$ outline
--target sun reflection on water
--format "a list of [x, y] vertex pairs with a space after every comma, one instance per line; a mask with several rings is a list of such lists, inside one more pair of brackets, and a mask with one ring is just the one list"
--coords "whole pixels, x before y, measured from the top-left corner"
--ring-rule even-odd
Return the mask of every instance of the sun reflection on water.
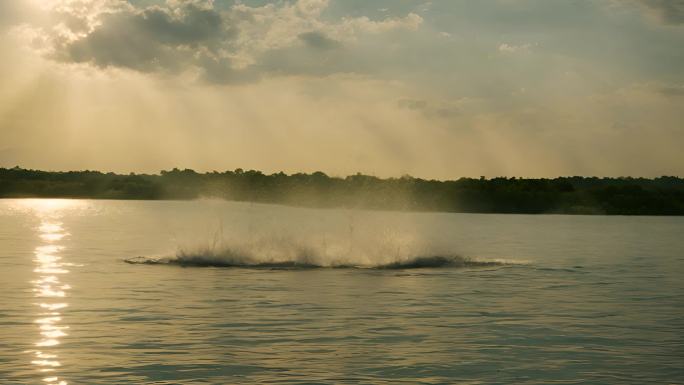
[[36, 277], [32, 281], [34, 296], [38, 301], [35, 305], [40, 309], [34, 322], [38, 328], [40, 337], [34, 345], [42, 350], [31, 351], [34, 357], [31, 363], [36, 366], [39, 372], [50, 374], [42, 378], [43, 383], [51, 385], [67, 385], [67, 382], [56, 375], [56, 371], [62, 366], [57, 353], [57, 346], [61, 344], [61, 339], [68, 335], [69, 326], [63, 324], [62, 311], [68, 307], [66, 300], [71, 287], [62, 280], [69, 271], [66, 267], [73, 265], [63, 261], [62, 251], [66, 248], [58, 243], [70, 234], [64, 230], [63, 223], [59, 220], [63, 209], [78, 205], [80, 201], [73, 201], [57, 199], [25, 200], [21, 208], [30, 209], [40, 218], [41, 222], [37, 228], [39, 237], [43, 243], [34, 249], [34, 260]]

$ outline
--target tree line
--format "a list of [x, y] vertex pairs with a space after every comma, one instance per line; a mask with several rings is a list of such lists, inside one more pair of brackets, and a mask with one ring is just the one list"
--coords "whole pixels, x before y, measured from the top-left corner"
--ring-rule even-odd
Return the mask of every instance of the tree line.
[[71, 198], [160, 200], [168, 199], [185, 200], [201, 198], [220, 198], [229, 200], [274, 203], [308, 207], [485, 213], [529, 213], [648, 215], [684, 215], [684, 179], [672, 176], [664, 176], [652, 179], [624, 177], [616, 178], [581, 177], [577, 176], [548, 179], [514, 178], [461, 178], [457, 180], [429, 180], [407, 176], [396, 178], [382, 178], [360, 174], [343, 177], [331, 177], [322, 172], [286, 174], [281, 172], [268, 175], [258, 171], [237, 169], [232, 171], [200, 173], [190, 169], [163, 171], [159, 174], [120, 174], [89, 171], [53, 172], [15, 168], [0, 168], [0, 198], [40, 197]]

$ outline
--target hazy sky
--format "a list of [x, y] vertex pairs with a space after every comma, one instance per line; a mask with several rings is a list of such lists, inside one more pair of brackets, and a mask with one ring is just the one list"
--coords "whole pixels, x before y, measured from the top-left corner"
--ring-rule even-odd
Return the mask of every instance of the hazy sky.
[[0, 167], [19, 166], [52, 170], [89, 169], [123, 172], [153, 172], [174, 167], [207, 171], [239, 168], [291, 172], [320, 170], [336, 176], [359, 172], [385, 176], [411, 175], [432, 178], [456, 178], [462, 176], [553, 176], [562, 175], [637, 176], [684, 175], [684, 0], [284, 0], [224, 1], [186, 0], [0, 0]]

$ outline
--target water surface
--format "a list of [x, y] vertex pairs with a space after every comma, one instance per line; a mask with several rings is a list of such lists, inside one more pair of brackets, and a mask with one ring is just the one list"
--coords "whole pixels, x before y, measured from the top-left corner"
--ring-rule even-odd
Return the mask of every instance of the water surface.
[[[541, 216], [410, 213], [304, 209], [214, 201], [170, 202], [62, 200], [1, 200], [0, 211], [0, 378], [3, 384], [249, 384], [260, 383], [323, 384], [451, 384], [455, 383], [546, 384], [552, 383], [641, 384], [684, 383], [684, 217]], [[249, 261], [238, 267], [198, 267], [168, 263], [148, 265], [126, 264], [123, 259], [139, 257], [176, 261], [178, 256], [208, 256], [214, 261]], [[400, 264], [415, 258], [440, 256], [478, 262], [417, 268]], [[297, 262], [283, 265], [250, 266], [252, 262]]]

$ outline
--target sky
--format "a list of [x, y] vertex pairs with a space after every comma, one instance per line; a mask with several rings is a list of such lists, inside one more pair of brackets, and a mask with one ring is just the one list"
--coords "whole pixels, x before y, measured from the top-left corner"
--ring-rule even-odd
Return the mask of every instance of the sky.
[[359, 172], [385, 177], [412, 176], [441, 179], [484, 176], [550, 177], [561, 176], [637, 176], [684, 175], [684, 0], [230, 0], [0, 0], [0, 166], [56, 170], [92, 170], [154, 173], [175, 167], [206, 171], [242, 168], [285, 173], [322, 171], [339, 177]]

